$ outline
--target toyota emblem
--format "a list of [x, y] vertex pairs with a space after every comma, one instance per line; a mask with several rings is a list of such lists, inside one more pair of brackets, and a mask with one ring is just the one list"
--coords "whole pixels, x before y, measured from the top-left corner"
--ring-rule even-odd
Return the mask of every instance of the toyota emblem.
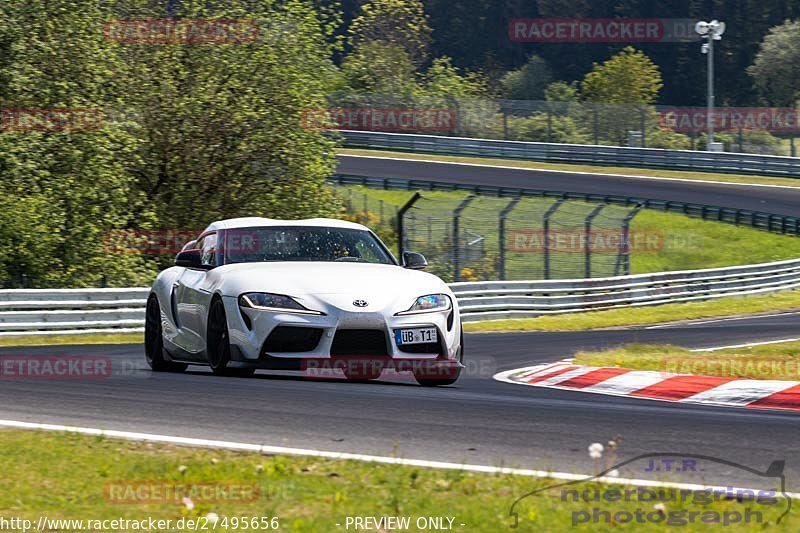
[[364, 307], [368, 306], [368, 302], [364, 300], [360, 299], [356, 299], [358, 300], [353, 301], [353, 305], [357, 307]]

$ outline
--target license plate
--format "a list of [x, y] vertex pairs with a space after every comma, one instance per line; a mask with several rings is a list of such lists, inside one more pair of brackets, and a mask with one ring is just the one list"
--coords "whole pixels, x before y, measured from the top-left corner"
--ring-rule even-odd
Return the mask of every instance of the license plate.
[[395, 339], [397, 345], [404, 345], [428, 343], [434, 343], [438, 342], [438, 333], [436, 328], [421, 328], [419, 329], [407, 329], [395, 330]]

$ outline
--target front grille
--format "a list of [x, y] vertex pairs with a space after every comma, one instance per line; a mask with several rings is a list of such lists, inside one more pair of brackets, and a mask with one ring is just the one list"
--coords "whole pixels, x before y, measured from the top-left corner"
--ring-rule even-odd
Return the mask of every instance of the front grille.
[[324, 329], [317, 328], [278, 326], [270, 333], [262, 349], [262, 353], [280, 353], [309, 352], [314, 350], [319, 343]]
[[385, 356], [389, 355], [386, 336], [384, 330], [350, 329], [344, 329], [336, 331], [330, 352], [332, 356]]

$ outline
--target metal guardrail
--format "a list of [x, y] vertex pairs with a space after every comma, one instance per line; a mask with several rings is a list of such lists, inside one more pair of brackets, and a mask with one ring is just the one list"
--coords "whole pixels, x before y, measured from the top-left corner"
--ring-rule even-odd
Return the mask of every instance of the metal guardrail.
[[800, 178], [800, 158], [737, 153], [719, 153], [698, 151], [548, 143], [514, 141], [423, 135], [341, 130], [345, 147], [352, 148], [395, 150], [445, 155], [471, 156], [552, 162], [628, 166], [650, 168], [789, 177]]
[[713, 299], [729, 296], [740, 296], [780, 291], [800, 287], [800, 259], [754, 265], [604, 278], [568, 280], [538, 281], [455, 283], [450, 285], [456, 296], [465, 322], [498, 319], [532, 317], [544, 315], [652, 305]]
[[[530, 317], [585, 311], [645, 306], [775, 292], [800, 287], [800, 259], [752, 265], [604, 278], [545, 281], [470, 282], [450, 284], [458, 300], [464, 322], [498, 319]], [[143, 330], [147, 288], [118, 289], [0, 290], [0, 335], [34, 335], [139, 332]]]
[[800, 235], [800, 217], [794, 217], [750, 210], [656, 199], [627, 196], [594, 194], [575, 192], [542, 190], [538, 189], [472, 185], [438, 182], [427, 180], [413, 180], [336, 174], [328, 180], [337, 185], [357, 185], [390, 190], [427, 191], [454, 191], [511, 198], [530, 197], [540, 197], [575, 200], [619, 205], [628, 207], [639, 206], [643, 208], [683, 214], [691, 217], [717, 221], [755, 228], [781, 234]]
[[143, 331], [146, 299], [151, 289], [146, 288], [130, 288], [118, 289], [99, 288], [95, 289], [14, 289], [0, 290], [0, 336], [11, 335], [35, 335], [88, 333], [115, 333]]

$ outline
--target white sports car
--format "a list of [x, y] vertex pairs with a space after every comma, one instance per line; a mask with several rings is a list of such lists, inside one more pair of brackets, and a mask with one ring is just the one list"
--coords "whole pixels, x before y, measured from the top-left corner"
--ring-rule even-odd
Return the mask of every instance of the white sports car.
[[428, 265], [422, 255], [404, 251], [401, 265], [374, 233], [362, 225], [327, 218], [290, 221], [259, 218], [239, 218], [212, 223], [196, 240], [188, 243], [176, 257], [175, 265], [158, 274], [146, 307], [145, 347], [147, 362], [154, 371], [184, 371], [188, 365], [209, 365], [215, 374], [250, 375], [257, 369], [304, 370], [309, 376], [342, 375], [355, 380], [377, 379], [385, 368], [412, 372], [419, 384], [431, 386], [454, 384], [463, 366], [463, 339], [457, 301], [448, 286], [436, 276], [418, 271]]

